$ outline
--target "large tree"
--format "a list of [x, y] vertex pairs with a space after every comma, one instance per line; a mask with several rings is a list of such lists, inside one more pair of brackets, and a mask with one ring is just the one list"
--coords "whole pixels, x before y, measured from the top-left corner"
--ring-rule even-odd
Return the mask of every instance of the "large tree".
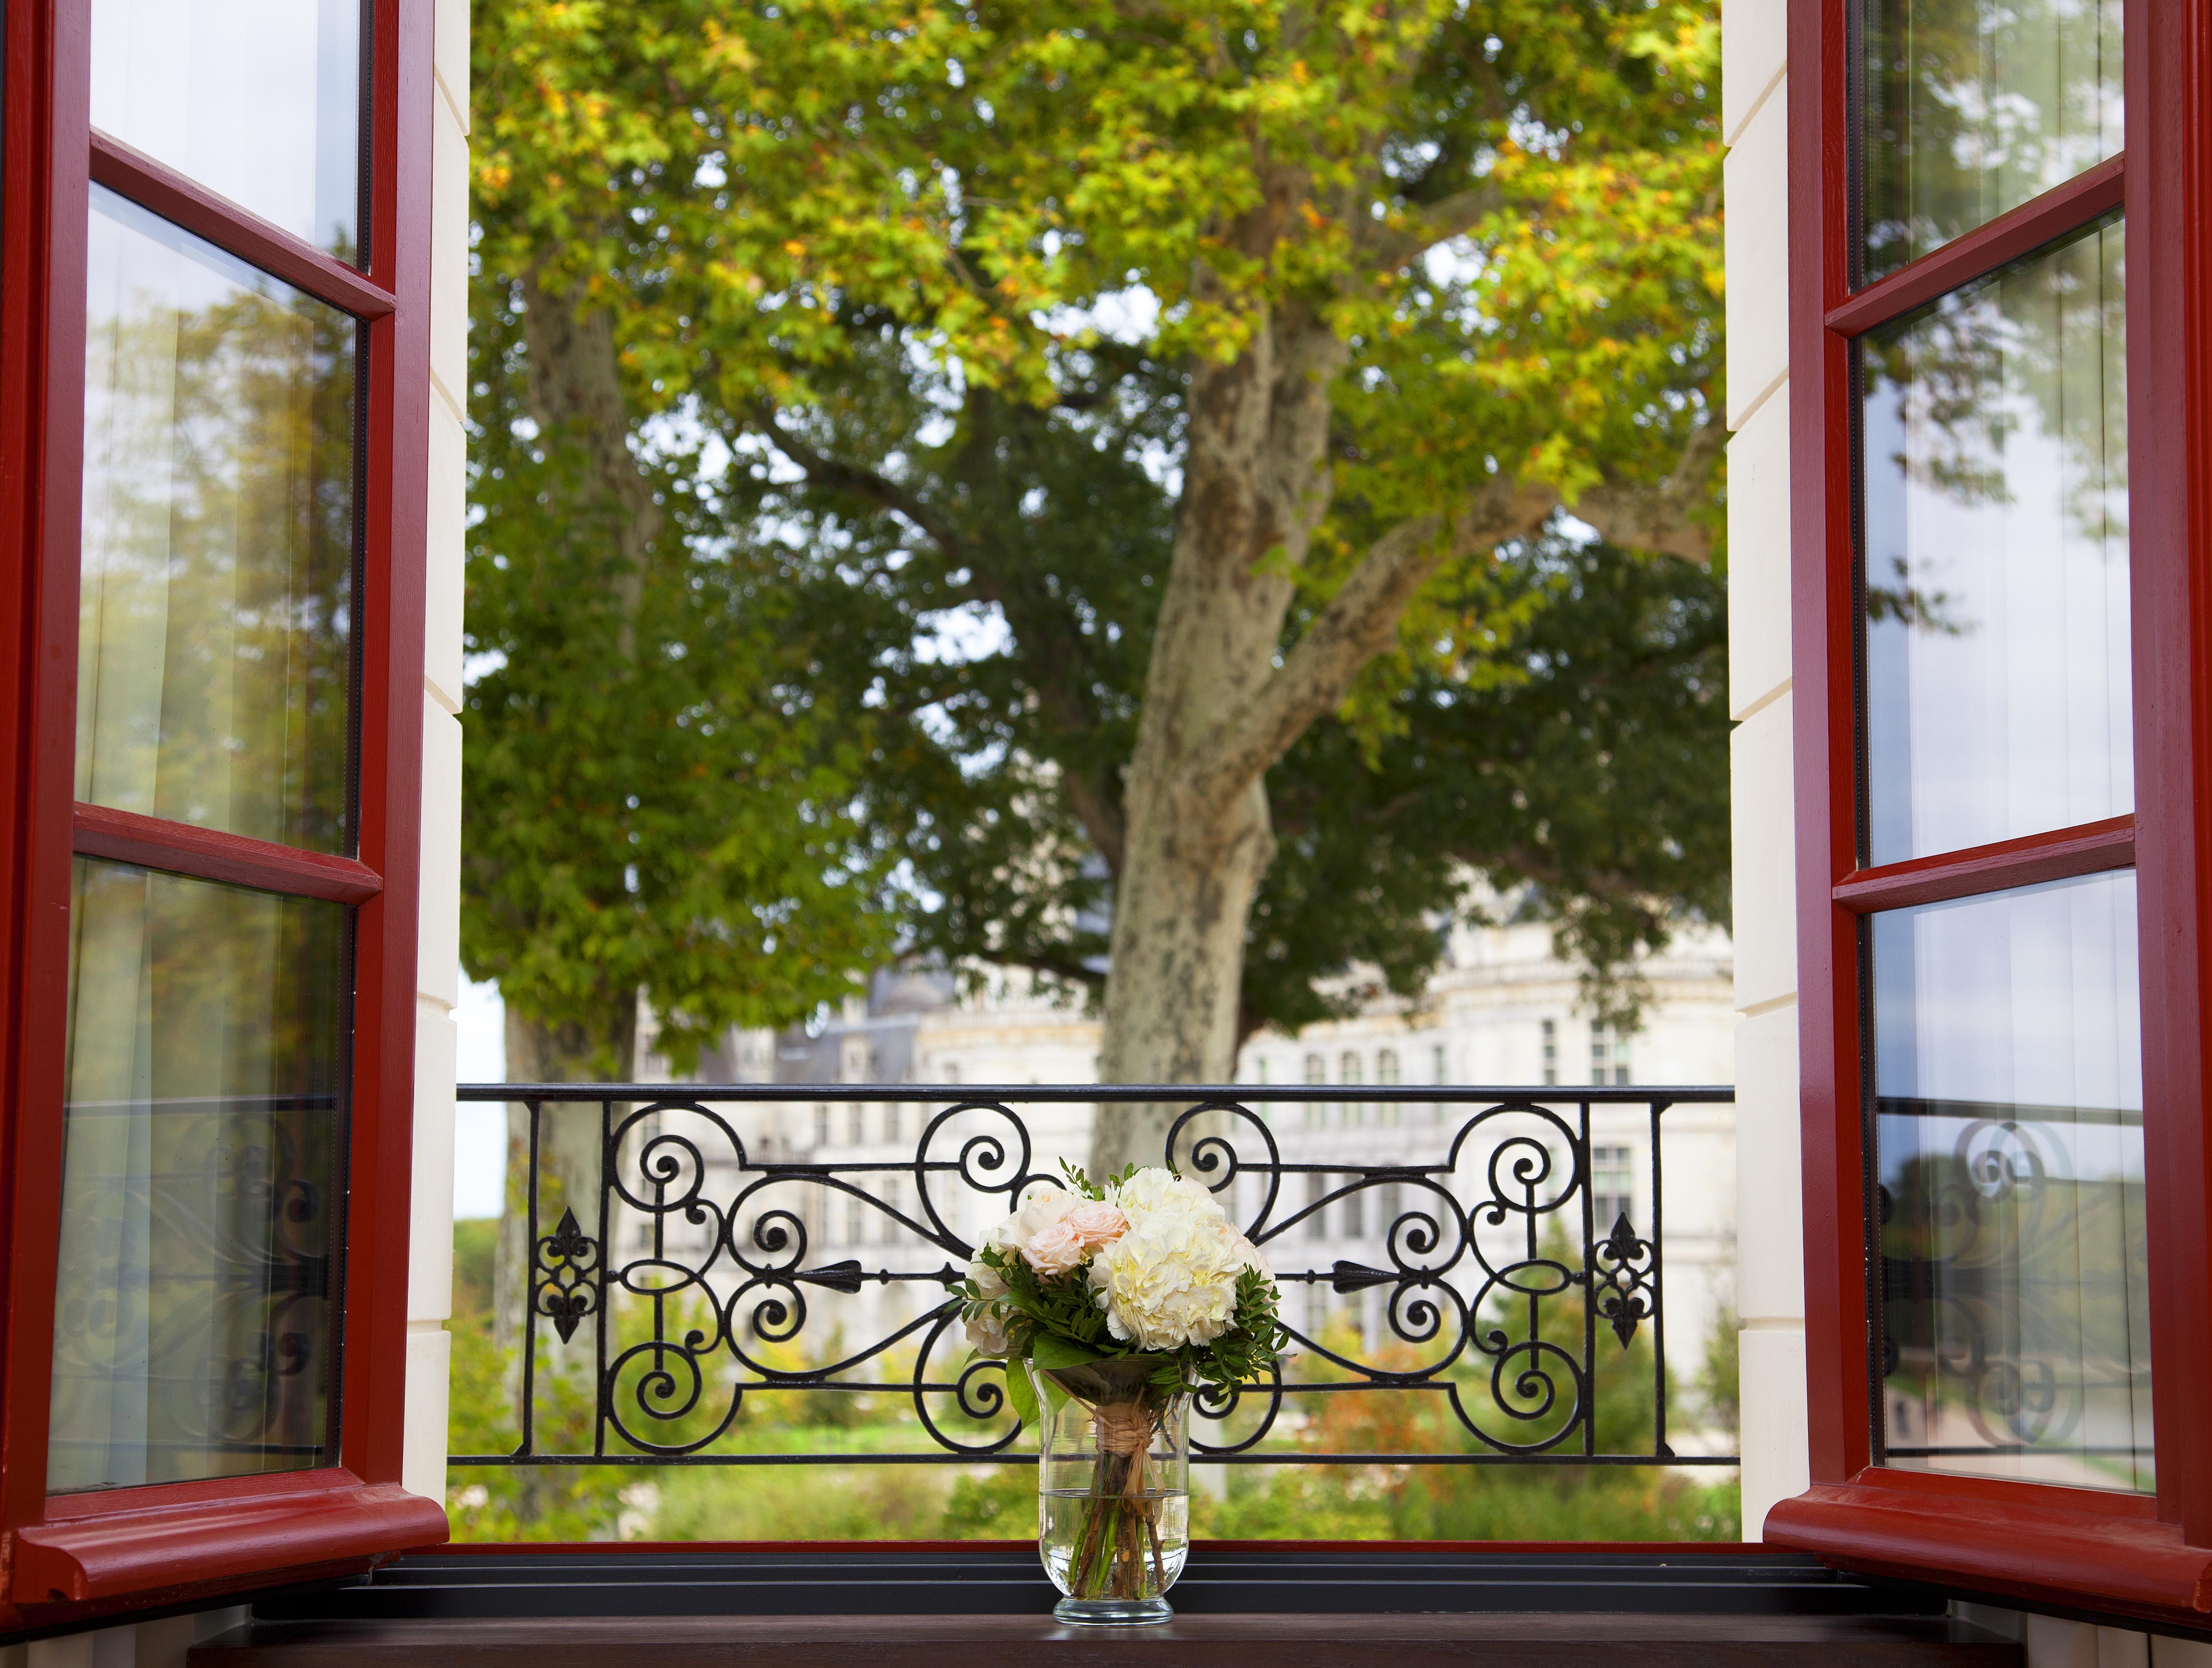
[[[1316, 725], [1346, 712], [1372, 765], [1417, 733], [1424, 687], [1449, 707], [1530, 677], [1514, 577], [1594, 528], [1626, 564], [1710, 563], [1719, 430], [1708, 405], [1718, 356], [1715, 19], [1697, 0], [1382, 0], [1334, 5], [1071, 0], [962, 7], [821, 0], [738, 9], [681, 0], [620, 9], [511, 0], [486, 10], [477, 37], [485, 266], [520, 283], [532, 354], [591, 337], [605, 418], [595, 453], [599, 501], [621, 510], [653, 430], [716, 435], [779, 479], [870, 506], [836, 531], [857, 548], [899, 531], [889, 572], [921, 560], [945, 607], [987, 605], [1031, 646], [1026, 694], [1052, 703], [1050, 620], [1026, 622], [1014, 581], [1081, 590], [1088, 569], [1014, 574], [988, 561], [1040, 522], [1071, 552], [1163, 531], [1129, 469], [1148, 460], [1175, 492], [1140, 634], [1117, 646], [1144, 663], [1134, 688], [1079, 686], [1104, 719], [1079, 758], [1028, 757], [1030, 828], [1006, 835], [992, 930], [1020, 932], [1019, 884], [1053, 866], [1112, 883], [1103, 1072], [1128, 1082], [1225, 1077], [1251, 1004], [1245, 954], [1280, 836], [1268, 782], [1291, 759], [1329, 766]], [[1517, 867], [1576, 908], [1609, 895], [1650, 920], [1665, 862], [1564, 864], [1523, 828]], [[1122, 467], [1085, 467], [1073, 498], [1018, 468], [1024, 440], [1065, 445], [1073, 433]], [[885, 401], [932, 405], [905, 452], [851, 449]], [[1156, 1111], [1138, 1107], [1101, 1122], [1100, 1162], [1157, 1149]], [[955, 798], [936, 837], [975, 840]], [[1033, 924], [1075, 943], [1066, 912]]]

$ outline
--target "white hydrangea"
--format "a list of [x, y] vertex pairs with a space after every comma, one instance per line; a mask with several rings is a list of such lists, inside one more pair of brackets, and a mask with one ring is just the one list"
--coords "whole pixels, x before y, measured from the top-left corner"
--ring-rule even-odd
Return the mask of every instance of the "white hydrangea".
[[1233, 1324], [1238, 1276], [1256, 1253], [1229, 1223], [1218, 1204], [1204, 1188], [1161, 1169], [1141, 1171], [1116, 1192], [1115, 1201], [1130, 1216], [1131, 1228], [1096, 1256], [1089, 1265], [1089, 1279], [1114, 1337], [1146, 1350], [1164, 1350], [1212, 1342]]
[[1163, 1212], [1194, 1214], [1225, 1224], [1225, 1216], [1213, 1195], [1201, 1185], [1159, 1166], [1139, 1170], [1121, 1184], [1107, 1187], [1107, 1199], [1121, 1207], [1134, 1223]]

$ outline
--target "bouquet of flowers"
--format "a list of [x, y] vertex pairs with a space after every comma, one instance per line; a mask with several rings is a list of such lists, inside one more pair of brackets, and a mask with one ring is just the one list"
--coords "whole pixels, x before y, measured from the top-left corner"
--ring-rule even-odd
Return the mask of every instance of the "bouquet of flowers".
[[[1054, 1496], [1068, 1495], [1065, 1546], [1055, 1555], [1052, 1522], [1043, 1525], [1047, 1565], [1073, 1599], [1157, 1599], [1172, 1579], [1163, 1561], [1163, 1513], [1170, 1506], [1187, 1515], [1187, 1492], [1153, 1475], [1167, 1458], [1188, 1466], [1180, 1430], [1168, 1428], [1187, 1415], [1186, 1396], [1203, 1385], [1227, 1388], [1262, 1376], [1287, 1337], [1277, 1319], [1277, 1288], [1263, 1259], [1206, 1188], [1164, 1168], [1131, 1168], [1099, 1186], [1066, 1166], [1067, 1186], [1038, 1185], [978, 1248], [959, 1291], [968, 1337], [979, 1355], [1008, 1360], [1007, 1388], [1014, 1411], [1045, 1429], [1040, 1484], [1050, 1519]], [[1054, 1486], [1066, 1458], [1053, 1433], [1079, 1415], [1087, 1477], [1077, 1489]], [[1187, 1537], [1187, 1519], [1170, 1525], [1178, 1546]]]

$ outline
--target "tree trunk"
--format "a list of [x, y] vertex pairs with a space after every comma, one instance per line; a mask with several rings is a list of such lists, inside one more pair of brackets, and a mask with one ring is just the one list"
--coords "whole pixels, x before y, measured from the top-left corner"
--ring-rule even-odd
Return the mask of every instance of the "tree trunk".
[[[634, 624], [661, 514], [629, 447], [629, 424], [611, 315], [603, 310], [579, 312], [574, 295], [544, 288], [534, 270], [523, 277], [530, 411], [548, 443], [576, 446], [585, 466], [570, 536], [612, 542], [607, 579], [617, 605], [617, 656], [625, 662], [635, 658]], [[635, 990], [605, 992], [605, 1006], [593, 1024], [549, 1024], [526, 1016], [510, 1001], [506, 1014], [507, 1080], [544, 1083], [627, 1081], [635, 1071], [637, 1000]], [[564, 1208], [573, 1208], [586, 1234], [599, 1233], [600, 1115], [598, 1107], [546, 1106], [540, 1114], [539, 1238], [554, 1234]], [[529, 1120], [526, 1107], [510, 1104], [507, 1202], [495, 1275], [495, 1338], [519, 1366], [523, 1324], [530, 1303], [532, 1253], [526, 1227]], [[586, 1320], [565, 1346], [542, 1324], [560, 1362], [591, 1350], [593, 1322]]]
[[[1261, 774], [1221, 787], [1193, 770], [1271, 678], [1294, 587], [1291, 578], [1329, 501], [1331, 482], [1326, 463], [1329, 383], [1346, 361], [1344, 344], [1315, 316], [1287, 308], [1272, 316], [1234, 361], [1200, 365], [1192, 375], [1185, 483], [1175, 546], [1148, 672], [1139, 735], [1125, 786], [1127, 838], [1115, 893], [1100, 1071], [1103, 1081], [1135, 1083], [1223, 1082], [1233, 1075], [1243, 958], [1250, 910], [1274, 848]], [[1170, 1102], [1101, 1107], [1094, 1132], [1091, 1174], [1109, 1175], [1127, 1163], [1159, 1164], [1176, 1105]]]

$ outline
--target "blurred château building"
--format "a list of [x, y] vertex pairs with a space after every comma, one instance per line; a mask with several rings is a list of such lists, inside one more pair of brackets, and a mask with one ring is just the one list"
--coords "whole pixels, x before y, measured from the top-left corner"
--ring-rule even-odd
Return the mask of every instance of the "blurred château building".
[[[1726, 933], [1693, 927], [1638, 968], [1646, 993], [1632, 1032], [1593, 1016], [1576, 967], [1554, 955], [1549, 927], [1534, 923], [1454, 929], [1445, 958], [1418, 1004], [1377, 992], [1352, 1017], [1250, 1038], [1240, 1053], [1238, 1081], [1254, 1084], [1557, 1086], [1726, 1083], [1733, 1067], [1732, 949]], [[791, 1084], [789, 1100], [722, 1107], [751, 1160], [882, 1168], [854, 1179], [909, 1217], [926, 1219], [908, 1166], [936, 1106], [809, 1099], [807, 1084], [1024, 1085], [1096, 1082], [1099, 1026], [1081, 1004], [1014, 970], [953, 971], [907, 967], [884, 969], [839, 1013], [803, 1030], [736, 1032], [702, 1058], [696, 1082]], [[1668, 1358], [1678, 1380], [1693, 1380], [1716, 1318], [1731, 1301], [1736, 1251], [1734, 1119], [1729, 1107], [1683, 1107], [1663, 1117]], [[1285, 1161], [1370, 1165], [1439, 1163], [1474, 1105], [1292, 1102], [1261, 1109]], [[805, 1220], [809, 1268], [852, 1261], [866, 1271], [921, 1276], [945, 1266], [945, 1253], [859, 1197], [811, 1186], [762, 1188], [750, 1198], [739, 1229], [780, 1206]], [[1413, 1203], [1386, 1186], [1346, 1197], [1270, 1242], [1278, 1268], [1331, 1269], [1339, 1260], [1389, 1268], [1390, 1223]], [[1630, 1104], [1591, 1108], [1592, 1192], [1601, 1234], [1622, 1213], [1644, 1236], [1651, 1231], [1650, 1108]], [[898, 1332], [942, 1297], [940, 1285], [918, 1281], [865, 1284], [857, 1295], [811, 1289], [807, 1338], [837, 1337], [846, 1351]], [[1290, 1293], [1285, 1317], [1305, 1331], [1350, 1319], [1370, 1351], [1389, 1342], [1386, 1286], [1342, 1296], [1316, 1284]], [[1093, 1105], [1074, 1101], [1018, 1107], [1032, 1142], [1029, 1169], [1048, 1174], [1087, 1157]], [[1004, 1198], [972, 1192], [941, 1174], [933, 1194], [947, 1227], [971, 1243], [1005, 1211]], [[951, 1160], [974, 1134], [1012, 1135], [1004, 1120], [975, 1111], [940, 1131], [927, 1157]], [[737, 1198], [745, 1186], [722, 1142], [703, 1142], [712, 1198]], [[1335, 1185], [1320, 1175], [1289, 1177], [1273, 1215], [1278, 1222]], [[1464, 1183], [1479, 1175], [1491, 1143], [1477, 1137], [1458, 1168]], [[939, 1343], [933, 1367], [957, 1367], [965, 1346], [951, 1337]], [[670, 1248], [696, 1256], [680, 1221], [664, 1224]], [[1240, 1221], [1259, 1208], [1254, 1177], [1234, 1199]], [[640, 1218], [617, 1233], [641, 1253], [650, 1228]], [[671, 1078], [647, 1046], [640, 1057], [651, 1082]], [[1260, 1157], [1259, 1137], [1248, 1128], [1239, 1151]], [[1554, 1103], [1571, 1122], [1574, 1101]]]

